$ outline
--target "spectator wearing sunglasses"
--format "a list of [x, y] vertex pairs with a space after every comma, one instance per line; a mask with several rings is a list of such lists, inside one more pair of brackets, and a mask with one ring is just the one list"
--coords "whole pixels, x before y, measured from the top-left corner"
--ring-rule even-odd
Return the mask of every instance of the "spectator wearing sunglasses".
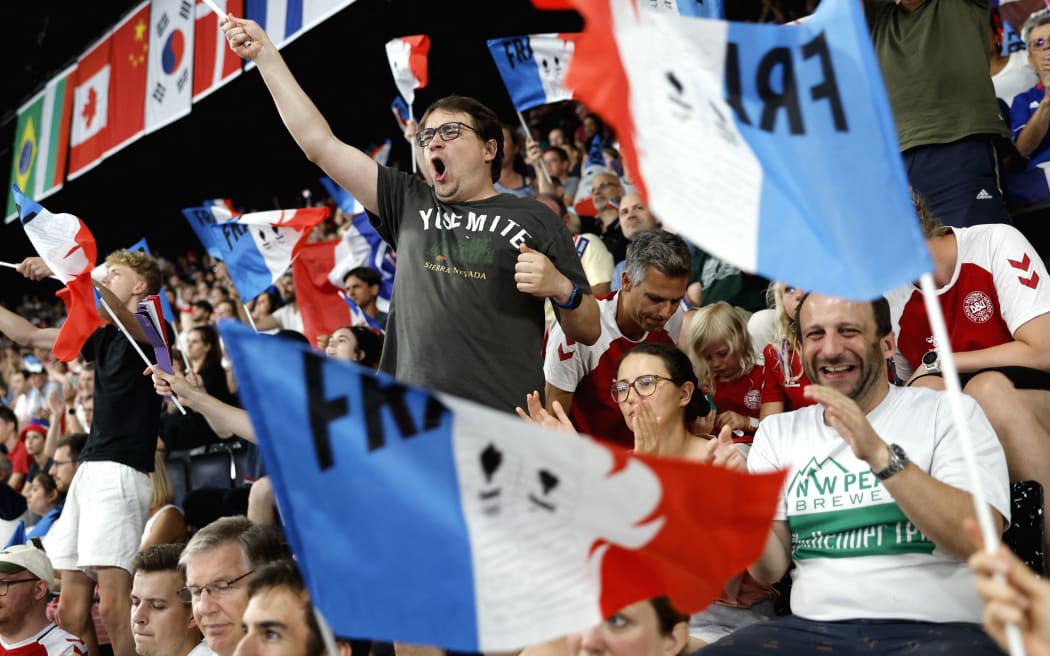
[[597, 307], [567, 229], [536, 201], [499, 193], [494, 185], [499, 178], [505, 153], [501, 123], [493, 111], [472, 97], [448, 96], [435, 102], [421, 116], [414, 155], [430, 185], [413, 175], [382, 166], [363, 152], [339, 140], [292, 75], [275, 46], [256, 22], [230, 17], [222, 27], [234, 52], [257, 65], [287, 128], [310, 160], [364, 205], [381, 237], [398, 252], [398, 274], [395, 278], [381, 368], [401, 381], [441, 391], [511, 413], [522, 397], [543, 384], [541, 354], [545, 327], [542, 304], [550, 297], [565, 333], [578, 342], [592, 345], [600, 334]]

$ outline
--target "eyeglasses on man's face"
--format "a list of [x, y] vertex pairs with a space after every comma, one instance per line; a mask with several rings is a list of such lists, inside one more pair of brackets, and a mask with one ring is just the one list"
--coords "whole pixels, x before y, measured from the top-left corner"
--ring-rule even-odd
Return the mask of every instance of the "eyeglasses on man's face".
[[426, 148], [433, 140], [435, 136], [439, 135], [443, 141], [451, 141], [456, 139], [460, 136], [462, 128], [466, 128], [480, 135], [481, 134], [478, 130], [467, 124], [459, 121], [455, 121], [442, 124], [434, 128], [428, 128], [421, 130], [416, 133], [416, 137], [417, 145], [422, 148]]
[[0, 596], [6, 596], [8, 593], [11, 586], [19, 583], [40, 581], [42, 579], [36, 578], [25, 578], [23, 579], [16, 579], [0, 581]]
[[218, 580], [202, 586], [192, 585], [181, 588], [176, 592], [183, 603], [190, 603], [201, 598], [203, 592], [207, 591], [210, 597], [219, 597], [226, 596], [235, 589], [237, 583], [252, 574], [254, 570], [249, 571], [233, 579], [225, 580]]
[[648, 397], [654, 394], [660, 381], [664, 380], [674, 382], [671, 378], [652, 374], [648, 374], [637, 377], [634, 381], [620, 380], [613, 383], [609, 389], [611, 397], [618, 403], [622, 403], [627, 401], [629, 397], [632, 387], [639, 397]]

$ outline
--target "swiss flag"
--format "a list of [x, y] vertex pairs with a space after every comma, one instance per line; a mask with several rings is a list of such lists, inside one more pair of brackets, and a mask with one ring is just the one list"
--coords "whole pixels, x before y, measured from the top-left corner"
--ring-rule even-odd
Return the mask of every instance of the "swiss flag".
[[73, 101], [73, 124], [71, 128], [68, 179], [74, 179], [94, 167], [105, 157], [115, 152], [143, 134], [145, 126], [145, 109], [147, 78], [147, 57], [149, 37], [149, 1], [140, 4], [123, 19], [114, 29], [80, 58], [74, 84]]
[[[228, 42], [219, 27], [220, 18], [203, 0], [197, 0], [195, 11], [195, 28], [192, 96], [193, 102], [197, 102], [230, 81], [242, 71], [242, 59], [228, 47]], [[243, 0], [214, 0], [214, 4], [227, 13], [236, 16], [244, 16]]]

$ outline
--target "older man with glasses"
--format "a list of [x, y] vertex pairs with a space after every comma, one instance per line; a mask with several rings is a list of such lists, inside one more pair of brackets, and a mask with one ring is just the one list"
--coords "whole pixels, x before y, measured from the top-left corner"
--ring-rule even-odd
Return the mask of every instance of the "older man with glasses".
[[242, 621], [248, 602], [248, 579], [255, 570], [284, 556], [285, 551], [279, 530], [275, 526], [256, 524], [242, 516], [220, 518], [197, 531], [187, 544], [179, 559], [179, 565], [185, 575], [186, 586], [179, 590], [180, 599], [192, 605], [193, 617], [211, 651], [218, 656], [232, 656], [244, 633]]
[[52, 563], [44, 552], [32, 546], [18, 545], [0, 551], [0, 654], [17, 654], [21, 656], [82, 656], [87, 653], [87, 647], [79, 638], [65, 631], [47, 618], [47, 607], [54, 581]]

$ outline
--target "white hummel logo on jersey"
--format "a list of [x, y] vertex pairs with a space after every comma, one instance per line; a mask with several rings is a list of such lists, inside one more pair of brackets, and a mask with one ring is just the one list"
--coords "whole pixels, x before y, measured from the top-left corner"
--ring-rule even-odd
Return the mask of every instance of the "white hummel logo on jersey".
[[976, 199], [982, 200], [986, 199], [990, 199], [994, 198], [984, 189], [981, 189], [979, 193], [976, 195]]

